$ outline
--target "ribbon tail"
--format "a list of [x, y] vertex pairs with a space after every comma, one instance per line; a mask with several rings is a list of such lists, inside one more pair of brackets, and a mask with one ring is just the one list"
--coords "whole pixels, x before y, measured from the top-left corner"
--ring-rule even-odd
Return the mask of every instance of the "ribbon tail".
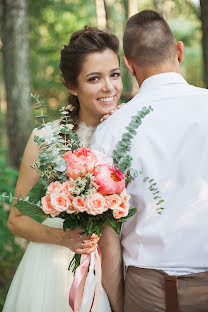
[[95, 291], [92, 306], [90, 312], [97, 311], [98, 306], [101, 298], [102, 298], [103, 294], [102, 279], [101, 261], [101, 253], [99, 247], [98, 247], [95, 253], [95, 278], [96, 276]]
[[84, 289], [86, 279], [89, 265], [90, 263], [91, 255], [88, 255], [85, 260], [81, 263], [77, 269], [76, 269], [72, 285], [70, 289], [69, 296], [69, 304], [73, 311], [76, 312], [80, 312], [80, 311], [82, 300]]

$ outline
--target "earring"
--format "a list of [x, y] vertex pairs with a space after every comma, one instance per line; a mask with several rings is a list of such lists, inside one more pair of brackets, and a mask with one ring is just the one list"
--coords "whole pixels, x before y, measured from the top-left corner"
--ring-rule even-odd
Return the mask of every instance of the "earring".
[[77, 92], [75, 92], [74, 95], [77, 96]]

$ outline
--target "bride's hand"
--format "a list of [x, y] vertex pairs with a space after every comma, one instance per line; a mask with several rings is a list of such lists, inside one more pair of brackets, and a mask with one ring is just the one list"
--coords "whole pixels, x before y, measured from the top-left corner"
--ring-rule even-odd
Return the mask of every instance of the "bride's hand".
[[67, 229], [64, 233], [63, 245], [68, 248], [72, 250], [74, 252], [78, 254], [89, 254], [94, 251], [96, 250], [99, 238], [97, 234], [93, 233], [94, 234], [87, 236], [85, 233], [84, 234], [82, 229], [76, 229], [70, 230], [72, 229]]
[[125, 105], [127, 103], [123, 103], [119, 105], [115, 108], [108, 114], [104, 115], [100, 120], [101, 123], [107, 119], [109, 118], [109, 116], [116, 112], [116, 111]]

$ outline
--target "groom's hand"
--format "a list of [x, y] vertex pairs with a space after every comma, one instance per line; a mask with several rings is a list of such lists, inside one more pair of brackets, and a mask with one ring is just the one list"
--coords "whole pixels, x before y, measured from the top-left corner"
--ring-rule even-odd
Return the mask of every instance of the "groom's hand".
[[109, 114], [104, 115], [100, 120], [101, 123], [107, 119], [109, 118], [109, 116], [116, 112], [116, 111], [125, 105], [127, 103], [123, 103], [119, 105], [111, 111], [110, 110]]

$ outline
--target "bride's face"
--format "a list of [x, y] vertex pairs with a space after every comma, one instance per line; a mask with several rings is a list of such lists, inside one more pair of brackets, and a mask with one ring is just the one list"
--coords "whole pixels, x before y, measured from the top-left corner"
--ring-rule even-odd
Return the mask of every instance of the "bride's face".
[[98, 124], [100, 119], [103, 115], [107, 114], [116, 107], [118, 102], [121, 95], [122, 87], [122, 82], [120, 74], [120, 67], [118, 58], [115, 52], [109, 49], [107, 49], [102, 52], [94, 52], [89, 54], [85, 60], [82, 66], [82, 70], [78, 77], [77, 81], [77, 85], [76, 92], [79, 100], [80, 106], [80, 119], [89, 125], [94, 125]]

